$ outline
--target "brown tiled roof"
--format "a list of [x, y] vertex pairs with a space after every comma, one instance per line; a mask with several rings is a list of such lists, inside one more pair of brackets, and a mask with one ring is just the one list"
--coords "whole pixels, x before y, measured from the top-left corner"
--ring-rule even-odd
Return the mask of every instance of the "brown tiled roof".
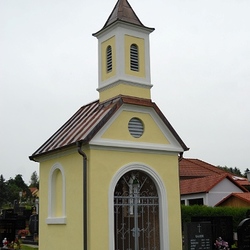
[[162, 113], [155, 103], [148, 99], [144, 99], [132, 97], [124, 96], [119, 96], [104, 103], [99, 103], [98, 100], [81, 107], [60, 129], [56, 132], [38, 149], [30, 156], [30, 160], [35, 160], [36, 157], [39, 156], [76, 144], [77, 142], [81, 142], [84, 144], [88, 143], [93, 137], [103, 126], [116, 112], [123, 104], [127, 104], [145, 106], [153, 108], [165, 124], [172, 133], [175, 138], [180, 144], [184, 151], [188, 149], [166, 118]]
[[191, 178], [203, 177], [208, 176], [221, 174], [225, 174], [225, 171], [208, 163], [205, 162], [198, 159], [189, 159], [183, 158], [180, 162], [179, 164], [180, 168], [180, 179]]
[[235, 197], [248, 203], [249, 203], [249, 207], [250, 205], [250, 192], [247, 192], [243, 193], [232, 193], [223, 199], [214, 206], [219, 206], [221, 204], [225, 201], [229, 199], [231, 197]]
[[225, 174], [221, 174], [219, 175], [212, 175], [200, 178], [189, 179], [183, 180], [180, 181], [180, 187], [181, 195], [199, 193], [206, 193], [208, 192], [220, 182], [224, 179], [226, 178], [228, 179], [241, 189], [242, 191], [247, 192], [248, 192], [245, 188], [237, 184], [238, 183], [234, 181], [231, 175]]
[[120, 21], [136, 25], [148, 29], [152, 31], [155, 29], [153, 28], [149, 28], [143, 25], [139, 18], [138, 18], [136, 14], [127, 0], [118, 0], [115, 6], [107, 20], [102, 29], [94, 34], [93, 33], [94, 36], [101, 31], [110, 25], [118, 21]]
[[245, 178], [239, 177], [241, 178], [237, 177], [233, 177], [236, 182], [240, 185], [245, 186], [250, 186], [250, 183], [247, 178]]

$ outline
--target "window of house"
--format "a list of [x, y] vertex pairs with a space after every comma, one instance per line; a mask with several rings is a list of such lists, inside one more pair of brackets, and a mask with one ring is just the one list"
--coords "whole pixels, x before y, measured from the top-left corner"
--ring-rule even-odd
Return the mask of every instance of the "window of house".
[[112, 64], [112, 47], [109, 45], [107, 48], [106, 53], [106, 57], [107, 63], [106, 61], [107, 69], [107, 73], [111, 72], [112, 70], [113, 65]]
[[135, 71], [139, 71], [139, 59], [138, 46], [136, 44], [132, 44], [130, 47], [130, 70]]
[[203, 198], [198, 198], [194, 199], [189, 199], [188, 202], [189, 205], [204, 205]]
[[58, 164], [53, 165], [50, 171], [49, 176], [48, 197], [48, 216], [47, 221], [46, 219], [47, 224], [66, 224], [66, 213], [65, 206], [66, 208], [65, 199], [65, 179], [64, 170], [60, 163], [56, 163]]

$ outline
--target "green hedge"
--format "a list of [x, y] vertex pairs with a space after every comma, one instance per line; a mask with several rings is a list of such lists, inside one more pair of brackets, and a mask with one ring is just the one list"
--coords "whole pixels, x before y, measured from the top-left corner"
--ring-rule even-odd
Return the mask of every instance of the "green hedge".
[[189, 206], [182, 205], [181, 210], [182, 219], [182, 223], [189, 222], [191, 221], [191, 217], [196, 216], [232, 216], [233, 218], [233, 227], [234, 231], [236, 231], [239, 224], [242, 220], [246, 218], [246, 212], [250, 210], [250, 206], [249, 208], [245, 208], [225, 207], [210, 207], [197, 205]]

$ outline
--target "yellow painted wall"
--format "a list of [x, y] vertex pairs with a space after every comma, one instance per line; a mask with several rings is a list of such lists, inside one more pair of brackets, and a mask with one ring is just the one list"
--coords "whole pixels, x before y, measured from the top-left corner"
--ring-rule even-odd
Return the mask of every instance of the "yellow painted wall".
[[[55, 155], [56, 159], [55, 160], [51, 159], [40, 163], [40, 175], [39, 216], [39, 250], [65, 249], [72, 249], [72, 245], [76, 249], [82, 249], [83, 239], [82, 209], [83, 209], [82, 193], [83, 189], [82, 178], [83, 175], [82, 158], [76, 151], [76, 153], [66, 156]], [[51, 167], [56, 163], [60, 163], [64, 169], [66, 184], [66, 209], [67, 225], [47, 225], [46, 220], [48, 216], [48, 197], [49, 175]], [[58, 207], [56, 211], [61, 211]], [[55, 187], [59, 189], [59, 186]]]
[[[181, 249], [181, 217], [179, 203], [180, 200], [178, 180], [178, 160], [177, 155], [168, 155], [160, 154], [154, 155], [149, 153], [127, 152], [122, 152], [106, 150], [97, 150], [92, 149], [88, 153], [89, 195], [88, 201], [89, 229], [88, 234], [89, 238], [88, 249], [93, 250], [100, 249], [109, 250], [109, 222], [108, 211], [109, 207], [108, 200], [108, 193], [112, 178], [120, 168], [132, 162], [139, 162], [149, 166], [159, 174], [165, 185], [167, 194], [167, 204], [169, 216], [169, 239], [170, 249]], [[40, 185], [41, 189], [40, 198], [40, 223], [39, 250], [56, 249], [71, 249], [72, 245], [76, 249], [82, 249], [83, 238], [82, 223], [82, 164], [82, 157], [77, 153], [67, 156], [61, 157], [56, 160], [51, 160], [41, 163], [40, 174]], [[57, 162], [61, 164], [64, 168], [66, 179], [66, 207], [67, 225], [47, 225], [45, 221], [48, 215], [48, 194], [48, 175], [51, 167]]]
[[63, 215], [63, 205], [62, 207], [63, 201], [62, 197], [63, 195], [63, 188], [62, 175], [61, 171], [57, 170], [56, 169], [55, 175], [55, 179], [56, 183], [55, 184], [55, 216], [58, 217], [62, 217]]
[[151, 99], [151, 97], [150, 88], [141, 87], [134, 85], [125, 84], [121, 82], [121, 83], [115, 85], [110, 88], [98, 91], [100, 92], [100, 102], [102, 102], [109, 99], [119, 95], [134, 96], [139, 97], [137, 98]]
[[[151, 143], [164, 144], [169, 144], [169, 142], [154, 120], [150, 114], [146, 113], [126, 111], [122, 111], [118, 118], [115, 120], [105, 132], [102, 137], [103, 138], [108, 139], [112, 139], [128, 141], [139, 142]], [[134, 138], [129, 132], [128, 128], [128, 124], [131, 118], [133, 118], [134, 117], [138, 118], [143, 122], [144, 126], [144, 132], [140, 138]]]
[[139, 162], [143, 164], [148, 165], [158, 173], [163, 181], [167, 192], [167, 204], [169, 216], [169, 239], [170, 249], [182, 249], [181, 222], [181, 218], [179, 202], [180, 202], [178, 174], [178, 161], [177, 156], [160, 154], [154, 155], [148, 153], [120, 152], [97, 150], [92, 150], [90, 155], [89, 176], [89, 188], [91, 195], [89, 198], [89, 207], [90, 205], [89, 214], [91, 223], [89, 229], [90, 238], [89, 245], [89, 250], [102, 249], [109, 250], [109, 237], [108, 194], [110, 183], [114, 175], [121, 167], [130, 163], [131, 162]]

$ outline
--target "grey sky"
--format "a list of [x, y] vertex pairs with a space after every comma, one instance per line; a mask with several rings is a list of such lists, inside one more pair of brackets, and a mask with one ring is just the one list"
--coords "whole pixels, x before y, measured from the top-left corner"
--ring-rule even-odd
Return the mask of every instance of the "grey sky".
[[[248, 157], [250, 146], [250, 102], [249, 98], [250, 88], [250, 0], [129, 0], [131, 5], [144, 25], [157, 28], [151, 35], [151, 65], [152, 97], [183, 140], [190, 149], [184, 156], [198, 158], [212, 164], [240, 168], [243, 172], [248, 166]], [[97, 40], [91, 35], [103, 26], [115, 4], [116, 0], [75, 1], [63, 0], [0, 0], [0, 111], [1, 115], [0, 144], [0, 173], [7, 179], [21, 173], [28, 184], [32, 171], [38, 171], [38, 165], [27, 158], [60, 127], [81, 106], [98, 99], [97, 84]]]

